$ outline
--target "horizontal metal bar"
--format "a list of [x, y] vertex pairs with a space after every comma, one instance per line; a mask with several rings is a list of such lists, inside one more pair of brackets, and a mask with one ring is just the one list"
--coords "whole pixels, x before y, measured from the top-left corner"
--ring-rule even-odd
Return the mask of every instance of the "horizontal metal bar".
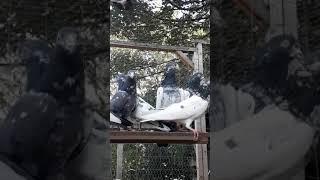
[[197, 141], [194, 141], [193, 133], [191, 132], [159, 132], [137, 131], [116, 131], [112, 130], [114, 131], [110, 131], [110, 142], [113, 143], [120, 143], [118, 144], [127, 143], [148, 143], [179, 144], [207, 144], [208, 142], [208, 137], [209, 137], [208, 133], [199, 132], [199, 137]]

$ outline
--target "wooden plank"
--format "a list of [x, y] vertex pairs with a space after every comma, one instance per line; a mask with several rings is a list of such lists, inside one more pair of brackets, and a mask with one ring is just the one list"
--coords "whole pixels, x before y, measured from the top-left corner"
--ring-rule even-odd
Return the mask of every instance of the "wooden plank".
[[194, 63], [181, 51], [177, 51], [175, 52], [179, 59], [180, 59], [188, 66], [192, 68], [194, 68]]
[[210, 45], [210, 40], [194, 39], [196, 40], [191, 40], [191, 42], [195, 43], [199, 43], [207, 45]]
[[203, 58], [203, 52], [202, 47], [203, 49], [202, 43], [199, 43], [196, 45], [198, 57], [198, 72], [204, 73]]
[[198, 141], [194, 141], [192, 132], [168, 132], [170, 133], [164, 132], [157, 132], [135, 131], [110, 131], [110, 143], [153, 143], [174, 144], [207, 144], [208, 142], [208, 133], [201, 133], [200, 132]]
[[123, 144], [118, 144], [117, 147], [117, 162], [116, 166], [117, 164], [116, 175], [116, 179], [120, 179], [120, 180], [122, 179], [123, 165]]
[[297, 4], [296, 0], [283, 0], [283, 4], [282, 5], [282, 1], [274, 0], [270, 0], [270, 28], [273, 32], [272, 36], [282, 34], [282, 33], [291, 34], [297, 38], [298, 36], [298, 25], [297, 8]]
[[117, 41], [111, 40], [110, 42], [110, 46], [112, 47], [125, 48], [138, 49], [142, 50], [159, 51], [165, 51], [169, 52], [182, 51], [192, 52], [196, 51], [196, 48], [192, 47], [187, 47], [173, 46], [159, 45], [155, 44], [141, 43], [125, 41]]
[[292, 34], [295, 38], [298, 38], [298, 19], [297, 8], [297, 4], [296, 0], [286, 0], [283, 2], [285, 2], [284, 6], [285, 10], [285, 29], [286, 33]]
[[[209, 170], [208, 163], [209, 163], [208, 160], [208, 153], [207, 144], [201, 144], [202, 148], [202, 156], [203, 168], [203, 172], [204, 180], [209, 180], [208, 174]], [[204, 114], [201, 118], [200, 122], [201, 130], [202, 132], [206, 132], [206, 125], [205, 116]]]
[[[208, 180], [208, 168], [207, 149], [207, 145], [205, 144], [196, 144], [196, 148], [197, 168], [197, 179], [200, 180]], [[198, 43], [196, 46], [197, 50], [193, 57], [194, 67], [194, 73], [199, 72], [204, 73], [203, 60], [202, 44]], [[206, 127], [205, 116], [204, 114], [201, 118], [195, 121], [195, 129], [199, 131], [200, 132], [205, 133], [206, 131]]]

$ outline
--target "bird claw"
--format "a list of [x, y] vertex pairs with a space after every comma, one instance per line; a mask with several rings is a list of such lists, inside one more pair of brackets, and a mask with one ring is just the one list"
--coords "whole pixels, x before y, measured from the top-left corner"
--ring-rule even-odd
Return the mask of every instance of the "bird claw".
[[194, 141], [198, 141], [199, 137], [199, 135], [198, 131], [194, 130], [193, 131], [194, 137]]

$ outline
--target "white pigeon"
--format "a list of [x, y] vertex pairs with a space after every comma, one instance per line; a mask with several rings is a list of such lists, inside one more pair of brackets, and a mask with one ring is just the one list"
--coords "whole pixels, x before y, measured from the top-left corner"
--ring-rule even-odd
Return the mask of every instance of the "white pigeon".
[[282, 110], [274, 105], [269, 105], [257, 114], [218, 132], [212, 132], [210, 143], [212, 154], [211, 160], [214, 160], [213, 169], [213, 178], [218, 180], [251, 179], [278, 179], [277, 176], [282, 175], [303, 160], [313, 141], [315, 130], [310, 126], [303, 122], [296, 119], [290, 112]]
[[198, 138], [198, 133], [195, 129], [191, 128], [191, 123], [195, 120], [201, 117], [205, 112], [207, 108], [209, 103], [205, 100], [198, 96], [194, 95], [189, 98], [179, 103], [175, 103], [170, 105], [166, 108], [163, 110], [150, 114], [145, 115], [141, 117], [142, 121], [140, 122], [157, 121], [173, 121], [184, 126], [188, 129], [192, 131], [194, 134], [195, 140], [199, 139]]

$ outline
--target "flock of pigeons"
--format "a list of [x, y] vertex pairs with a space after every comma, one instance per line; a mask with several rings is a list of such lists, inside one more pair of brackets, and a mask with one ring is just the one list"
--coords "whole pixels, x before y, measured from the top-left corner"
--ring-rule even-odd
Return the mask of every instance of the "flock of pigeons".
[[206, 81], [202, 73], [194, 73], [189, 79], [186, 89], [179, 88], [177, 85], [176, 76], [176, 71], [178, 68], [176, 62], [171, 62], [166, 65], [164, 73], [164, 78], [161, 83], [161, 86], [158, 88], [157, 93], [156, 108], [153, 107], [138, 96], [136, 90], [136, 79], [133, 71], [130, 71], [126, 74], [119, 74], [117, 78], [118, 89], [114, 96], [111, 98], [110, 105], [110, 119], [111, 123], [127, 128], [128, 127], [138, 123], [142, 126], [162, 131], [178, 131], [184, 128], [191, 130], [194, 134], [194, 138], [196, 141], [198, 137], [198, 133], [191, 125], [193, 121], [201, 117], [206, 111], [208, 107], [209, 87], [209, 81]]

